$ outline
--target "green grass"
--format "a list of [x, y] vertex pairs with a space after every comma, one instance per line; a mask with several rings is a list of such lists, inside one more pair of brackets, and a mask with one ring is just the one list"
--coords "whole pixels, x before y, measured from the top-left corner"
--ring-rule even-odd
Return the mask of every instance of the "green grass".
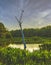
[[[25, 40], [26, 44], [51, 44], [51, 38], [43, 37], [25, 37]], [[17, 37], [12, 39], [11, 38], [5, 39], [7, 38], [2, 38], [4, 39], [0, 38], [0, 43], [3, 42], [4, 43], [5, 42], [9, 44], [9, 43], [22, 44], [22, 38], [21, 37]]]
[[[51, 44], [51, 38], [43, 37], [25, 37], [25, 40], [27, 44], [37, 44], [35, 43], [40, 44]], [[19, 43], [17, 44], [22, 43], [22, 38], [20, 37], [16, 37], [18, 38], [14, 38], [14, 41], [16, 44]]]
[[0, 65], [3, 65], [1, 64], [6, 65], [51, 65], [51, 50], [50, 52], [46, 50], [42, 51], [34, 51], [31, 53], [25, 50], [16, 49], [15, 47], [15, 49], [11, 48], [0, 48], [0, 63], [1, 61]]
[[[16, 49], [10, 48], [2, 47], [4, 48], [0, 47], [0, 65], [51, 65], [51, 51], [44, 50], [34, 51], [31, 53], [29, 51], [17, 49], [15, 48]], [[27, 44], [51, 44], [51, 38], [41, 37], [26, 37], [25, 40]], [[22, 38], [21, 37], [17, 37], [17, 38], [10, 39], [0, 38], [0, 46], [6, 46], [10, 44], [11, 43], [12, 43], [17, 42], [14, 44], [22, 44]], [[13, 41], [14, 41], [15, 42], [13, 42]]]

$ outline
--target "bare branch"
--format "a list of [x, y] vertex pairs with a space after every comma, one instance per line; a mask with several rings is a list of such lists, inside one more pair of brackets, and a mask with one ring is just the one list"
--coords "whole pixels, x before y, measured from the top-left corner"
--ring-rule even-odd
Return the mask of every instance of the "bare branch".
[[20, 22], [21, 21], [23, 16], [24, 10], [22, 10], [20, 18]]
[[19, 21], [17, 17], [15, 15], [15, 17], [19, 24]]

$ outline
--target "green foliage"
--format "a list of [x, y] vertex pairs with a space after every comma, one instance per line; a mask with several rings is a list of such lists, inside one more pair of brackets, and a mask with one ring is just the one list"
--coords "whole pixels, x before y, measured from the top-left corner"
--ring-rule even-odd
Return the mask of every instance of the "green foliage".
[[[25, 37], [32, 37], [36, 36], [47, 37], [51, 37], [51, 26], [47, 26], [39, 29], [25, 29], [23, 30], [24, 32]], [[20, 30], [16, 30], [14, 31], [10, 31], [13, 37], [21, 37], [21, 35]]]
[[[51, 44], [51, 38], [41, 37], [33, 36], [35, 37], [25, 37], [26, 44]], [[13, 39], [13, 40], [15, 44], [20, 44], [18, 43], [22, 44], [22, 38], [20, 37], [16, 37], [14, 38]]]
[[47, 50], [43, 51], [35, 51], [31, 53], [25, 50], [16, 49], [15, 47], [15, 49], [11, 48], [0, 48], [0, 61], [5, 64], [2, 65], [6, 64], [4, 65], [51, 65], [51, 50], [49, 53]]
[[11, 43], [11, 41], [13, 41], [10, 33], [8, 32], [10, 31], [7, 31], [3, 23], [0, 23], [0, 46], [5, 46]]
[[[36, 44], [34, 43], [39, 44], [51, 44], [51, 26], [46, 26], [48, 27], [44, 27], [40, 29], [24, 29], [23, 32], [24, 30], [25, 40], [28, 45], [29, 44], [33, 44], [31, 43]], [[11, 43], [20, 44], [18, 43], [22, 44], [22, 38], [20, 30], [11, 31], [7, 31], [5, 27], [1, 22], [0, 25], [0, 46], [5, 46]]]
[[44, 44], [40, 45], [40, 47], [41, 50], [46, 50], [50, 51], [51, 49], [51, 44]]
[[[39, 29], [25, 29], [23, 30], [25, 37], [25, 39], [26, 43], [33, 44], [31, 43], [35, 43], [39, 44], [37, 43], [44, 44], [51, 44], [51, 26], [47, 26]], [[20, 30], [16, 30], [14, 31], [10, 31], [10, 32], [12, 35], [14, 39], [14, 41], [16, 44], [19, 43], [17, 44], [22, 43], [22, 41], [21, 36], [22, 38]]]
[[0, 23], [0, 36], [2, 39], [5, 35], [6, 29], [2, 23]]
[[[39, 37], [35, 36], [37, 37], [25, 37], [26, 44], [51, 44], [51, 38], [41, 37]], [[14, 44], [12, 43], [18, 44], [22, 44], [22, 38], [20, 37], [14, 37], [16, 38], [11, 39], [13, 38], [6, 38], [8, 39], [4, 38], [0, 38], [0, 46], [4, 45], [3, 46], [6, 44], [7, 45], [11, 43]]]

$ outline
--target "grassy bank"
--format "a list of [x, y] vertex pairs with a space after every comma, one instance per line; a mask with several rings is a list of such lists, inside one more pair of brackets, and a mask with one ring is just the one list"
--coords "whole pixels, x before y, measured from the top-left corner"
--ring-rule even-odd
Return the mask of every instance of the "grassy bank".
[[[25, 37], [25, 40], [27, 44], [51, 44], [51, 38], [49, 37], [50, 38], [44, 37]], [[16, 37], [12, 39], [10, 38], [6, 39], [6, 38], [1, 39], [3, 38], [0, 38], [0, 44], [2, 41], [3, 45], [5, 42], [6, 44], [13, 43], [18, 44], [22, 44], [22, 38], [20, 37]]]
[[33, 51], [31, 54], [29, 51], [17, 49], [9, 48], [0, 48], [0, 65], [51, 65], [51, 50], [50, 52], [46, 50], [42, 51]]

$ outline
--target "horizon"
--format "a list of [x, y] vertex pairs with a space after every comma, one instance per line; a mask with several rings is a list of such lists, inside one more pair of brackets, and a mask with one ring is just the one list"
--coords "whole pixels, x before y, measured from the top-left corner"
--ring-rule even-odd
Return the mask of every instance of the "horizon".
[[2, 22], [8, 30], [13, 30], [20, 29], [19, 26], [18, 22], [16, 21], [15, 17], [16, 15], [18, 19], [19, 19], [21, 12], [22, 9], [24, 9], [24, 12], [22, 20], [23, 21], [22, 25], [23, 29], [30, 28], [41, 28], [46, 26], [51, 25], [51, 0], [0, 0], [0, 22]]
[[[46, 25], [48, 26], [44, 26], [39, 28], [23, 28], [23, 30], [28, 29], [40, 29], [48, 27], [51, 27], [51, 25]], [[11, 30], [7, 29], [5, 25], [1, 22], [0, 23], [1, 24], [3, 24], [6, 29], [6, 30], [11, 31], [21, 30], [19, 29], [21, 28], [17, 29], [13, 29]]]

